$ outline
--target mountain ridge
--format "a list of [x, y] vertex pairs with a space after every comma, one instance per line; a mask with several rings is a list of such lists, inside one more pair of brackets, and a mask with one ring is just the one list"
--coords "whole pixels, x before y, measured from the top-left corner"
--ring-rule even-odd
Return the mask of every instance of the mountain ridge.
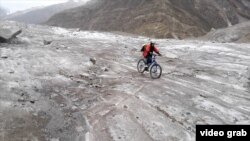
[[83, 30], [117, 31], [119, 31], [159, 38], [177, 38], [182, 39], [188, 37], [197, 37], [205, 34], [213, 28], [222, 28], [249, 20], [250, 3], [246, 0], [240, 0], [236, 2], [232, 0], [223, 0], [219, 1], [211, 0], [185, 0], [187, 1], [179, 0], [129, 0], [125, 1], [121, 0], [95, 0], [83, 6], [64, 11], [53, 16], [45, 23], [49, 25], [58, 26], [69, 28], [80, 28]]
[[15, 13], [8, 15], [3, 19], [8, 20], [10, 20], [27, 23], [32, 24], [41, 24], [45, 22], [52, 16], [55, 14], [59, 13], [67, 9], [73, 8], [81, 5], [85, 3], [84, 2], [80, 2], [68, 1], [68, 2], [52, 5], [49, 6], [32, 8], [27, 10], [21, 11], [19, 11]]

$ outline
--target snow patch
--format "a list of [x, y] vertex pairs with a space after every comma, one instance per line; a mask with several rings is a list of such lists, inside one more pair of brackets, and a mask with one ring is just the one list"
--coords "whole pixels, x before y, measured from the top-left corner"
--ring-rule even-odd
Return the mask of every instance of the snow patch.
[[55, 34], [60, 34], [58, 35], [70, 33], [70, 31], [64, 28], [56, 27], [51, 28], [53, 29]]

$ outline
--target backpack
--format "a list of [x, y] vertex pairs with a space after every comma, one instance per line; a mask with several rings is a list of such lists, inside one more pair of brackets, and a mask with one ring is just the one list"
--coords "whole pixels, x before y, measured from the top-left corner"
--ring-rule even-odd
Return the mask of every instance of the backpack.
[[146, 45], [143, 45], [142, 49], [141, 47], [141, 52], [144, 52]]

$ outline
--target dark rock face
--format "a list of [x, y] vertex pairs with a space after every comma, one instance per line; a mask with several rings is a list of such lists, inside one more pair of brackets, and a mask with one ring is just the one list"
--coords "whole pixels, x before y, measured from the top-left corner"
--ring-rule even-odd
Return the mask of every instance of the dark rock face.
[[216, 28], [214, 29], [225, 27], [239, 23], [242, 20], [248, 19], [249, 11], [249, 2], [246, 0], [241, 0], [237, 1], [233, 0], [175, 0], [122, 0], [95, 0], [84, 6], [68, 10], [61, 13], [57, 14], [50, 19], [47, 24], [56, 26], [60, 26], [70, 28], [80, 28], [84, 30], [120, 31], [153, 37], [162, 38], [181, 38], [201, 36], [208, 32], [212, 28]]
[[214, 0], [185, 0], [187, 1], [179, 0], [170, 0], [173, 5], [190, 13], [191, 13], [191, 15], [198, 17], [205, 29], [210, 29], [211, 27], [215, 28], [219, 28], [228, 26], [228, 24], [234, 24], [238, 23], [237, 13], [236, 12], [234, 8], [230, 3], [228, 0], [222, 0], [218, 1]]
[[239, 15], [248, 19], [250, 19], [250, 1], [248, 0], [229, 0], [229, 1], [235, 8], [235, 9]]

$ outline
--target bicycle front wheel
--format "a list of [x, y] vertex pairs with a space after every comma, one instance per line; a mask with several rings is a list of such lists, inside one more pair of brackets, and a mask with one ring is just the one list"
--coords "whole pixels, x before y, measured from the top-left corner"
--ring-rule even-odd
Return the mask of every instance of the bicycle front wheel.
[[152, 79], [156, 79], [160, 78], [162, 73], [162, 69], [160, 65], [158, 64], [153, 64], [150, 68], [150, 75]]

